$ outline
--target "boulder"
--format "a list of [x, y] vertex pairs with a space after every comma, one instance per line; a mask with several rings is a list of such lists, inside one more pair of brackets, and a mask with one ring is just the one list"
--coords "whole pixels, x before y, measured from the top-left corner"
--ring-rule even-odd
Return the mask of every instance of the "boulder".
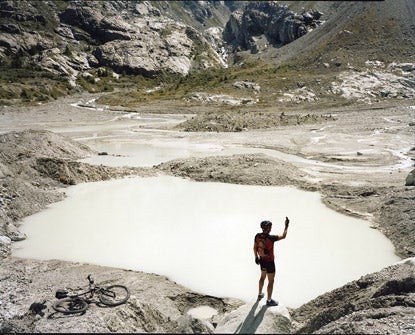
[[208, 321], [203, 319], [195, 318], [189, 315], [185, 315], [178, 319], [177, 333], [198, 334], [208, 334], [213, 333], [214, 329], [213, 325]]
[[256, 84], [258, 83], [247, 81], [237, 81], [233, 83], [233, 86], [237, 88], [244, 89], [251, 89], [255, 91], [255, 92], [259, 92], [260, 90], [260, 85]]
[[405, 186], [415, 186], [415, 169], [413, 169], [408, 175], [406, 178]]
[[219, 320], [214, 333], [230, 333], [253, 334], [286, 334], [290, 333], [291, 322], [288, 311], [285, 307], [268, 307], [263, 303], [255, 302], [253, 305], [246, 304], [227, 314], [220, 320]]
[[25, 234], [21, 232], [12, 224], [7, 224], [5, 228], [7, 235], [11, 240], [12, 241], [21, 241], [26, 239], [27, 238]]
[[9, 169], [6, 165], [1, 162], [0, 163], [0, 179], [2, 179], [6, 177], [7, 176], [11, 176], [11, 173]]

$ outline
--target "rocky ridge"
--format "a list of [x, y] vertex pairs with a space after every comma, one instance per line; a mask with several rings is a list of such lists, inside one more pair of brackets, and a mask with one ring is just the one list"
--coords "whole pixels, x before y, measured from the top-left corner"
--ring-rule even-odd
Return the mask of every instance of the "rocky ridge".
[[302, 114], [286, 114], [283, 112], [279, 113], [251, 111], [233, 111], [221, 113], [213, 112], [200, 113], [196, 116], [177, 126], [177, 128], [186, 131], [206, 131], [229, 132], [237, 132], [252, 129], [261, 129], [272, 128], [277, 126], [309, 124], [316, 124], [334, 119], [334, 117], [330, 115]]

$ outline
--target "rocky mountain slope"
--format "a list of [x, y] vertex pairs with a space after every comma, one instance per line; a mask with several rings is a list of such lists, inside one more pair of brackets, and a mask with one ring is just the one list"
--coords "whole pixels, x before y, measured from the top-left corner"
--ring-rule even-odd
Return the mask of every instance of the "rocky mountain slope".
[[[322, 21], [315, 21], [322, 15], [318, 11], [304, 12], [298, 15], [279, 4], [271, 2], [248, 3], [245, 9], [245, 2], [193, 1], [81, 1], [10, 1], [0, 1], [0, 58], [3, 64], [9, 62], [16, 67], [25, 64], [36, 64], [42, 68], [58, 74], [68, 76], [74, 82], [78, 73], [93, 68], [106, 66], [119, 73], [138, 74], [153, 76], [163, 71], [185, 75], [190, 71], [212, 67], [226, 66], [226, 55], [224, 47], [224, 41], [236, 48], [243, 48], [252, 43], [253, 36], [265, 33], [273, 43], [286, 44], [305, 34], [310, 27], [315, 27]], [[242, 8], [230, 16], [231, 9]], [[243, 22], [238, 22], [238, 17], [243, 18]], [[226, 23], [225, 31], [222, 35]]]
[[213, 1], [204, 3], [179, 1], [115, 1], [0, 1], [0, 29], [1, 33], [0, 56], [4, 64], [8, 58], [19, 57], [22, 63], [36, 63], [47, 70], [68, 76], [74, 80], [79, 72], [100, 66], [107, 66], [120, 73], [140, 74], [151, 76], [164, 71], [185, 75], [192, 69], [223, 65], [223, 61], [214, 46], [208, 42], [209, 32], [206, 26], [213, 26], [209, 21], [214, 21], [218, 27], [222, 26], [230, 11], [225, 4]]
[[[297, 2], [179, 1], [78, 1], [72, 0], [60, 1], [2, 0], [0, 6], [0, 82], [5, 83], [0, 89], [0, 102], [5, 105], [20, 102], [41, 102], [80, 90], [94, 91], [126, 90], [142, 97], [150, 94], [147, 90], [138, 92], [137, 87], [150, 86], [177, 90], [179, 85], [188, 83], [189, 87], [181, 94], [184, 99], [189, 90], [229, 91], [231, 96], [239, 94], [230, 87], [229, 78], [255, 80], [262, 89], [255, 94], [258, 101], [284, 103], [317, 102], [325, 97], [341, 101], [358, 100], [369, 102], [385, 99], [401, 99], [414, 98], [415, 80], [415, 35], [413, 21], [415, 6], [411, 0], [389, 0], [382, 2]], [[191, 74], [200, 73], [201, 79], [196, 82]]]
[[[280, 5], [285, 4], [291, 12], [291, 16], [297, 20], [297, 24], [302, 21], [309, 25], [305, 27], [313, 34], [305, 34], [282, 48], [272, 47], [272, 43], [267, 47], [262, 49], [261, 57], [273, 59], [278, 62], [295, 61], [296, 66], [302, 66], [310, 69], [320, 66], [325, 62], [330, 63], [335, 61], [343, 66], [347, 64], [354, 66], [363, 65], [365, 61], [379, 60], [383, 62], [413, 62], [413, 50], [415, 46], [414, 28], [413, 21], [415, 6], [411, 0], [403, 0], [391, 1], [387, 0], [379, 2], [364, 2], [331, 1], [323, 2], [315, 1], [311, 2], [303, 1], [278, 1]], [[272, 30], [266, 30], [265, 35], [272, 34]], [[271, 12], [267, 8], [266, 13]], [[257, 33], [258, 37], [262, 35]]]

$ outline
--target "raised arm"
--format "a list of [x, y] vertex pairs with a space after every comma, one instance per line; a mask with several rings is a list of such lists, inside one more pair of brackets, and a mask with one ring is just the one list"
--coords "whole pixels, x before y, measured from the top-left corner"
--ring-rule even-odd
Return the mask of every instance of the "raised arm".
[[289, 224], [289, 220], [287, 216], [286, 218], [285, 221], [285, 228], [282, 235], [278, 238], [281, 240], [281, 239], [285, 239], [286, 238]]

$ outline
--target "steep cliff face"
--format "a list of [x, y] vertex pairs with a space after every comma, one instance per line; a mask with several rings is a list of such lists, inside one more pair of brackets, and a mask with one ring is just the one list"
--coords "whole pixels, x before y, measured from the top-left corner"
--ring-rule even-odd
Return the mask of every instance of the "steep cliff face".
[[[199, 30], [184, 22], [186, 18], [192, 23], [196, 21], [203, 24], [214, 19], [216, 12], [220, 12], [217, 5], [192, 3], [192, 7], [188, 10], [189, 4], [185, 5], [180, 2], [160, 2], [115, 0], [111, 1], [5, 1], [0, 3], [0, 58], [3, 63], [12, 62], [17, 57], [21, 63], [36, 64], [56, 74], [64, 75], [75, 79], [79, 72], [98, 67], [107, 66], [119, 72], [152, 76], [162, 72], [168, 72], [184, 75], [193, 70], [223, 65], [223, 60]], [[223, 16], [216, 21], [220, 24], [226, 18]], [[221, 5], [225, 12], [230, 12], [225, 5]], [[182, 13], [186, 9], [187, 16]]]
[[286, 5], [281, 5], [275, 2], [254, 2], [249, 4], [243, 9], [238, 10], [233, 13], [225, 27], [224, 34], [225, 41], [233, 47], [233, 50], [251, 50], [251, 52], [258, 52], [259, 45], [256, 40], [262, 36], [266, 37], [266, 43], [275, 46], [282, 46], [296, 40], [321, 24], [321, 19], [322, 13], [316, 10], [303, 11], [300, 15], [290, 11]]

